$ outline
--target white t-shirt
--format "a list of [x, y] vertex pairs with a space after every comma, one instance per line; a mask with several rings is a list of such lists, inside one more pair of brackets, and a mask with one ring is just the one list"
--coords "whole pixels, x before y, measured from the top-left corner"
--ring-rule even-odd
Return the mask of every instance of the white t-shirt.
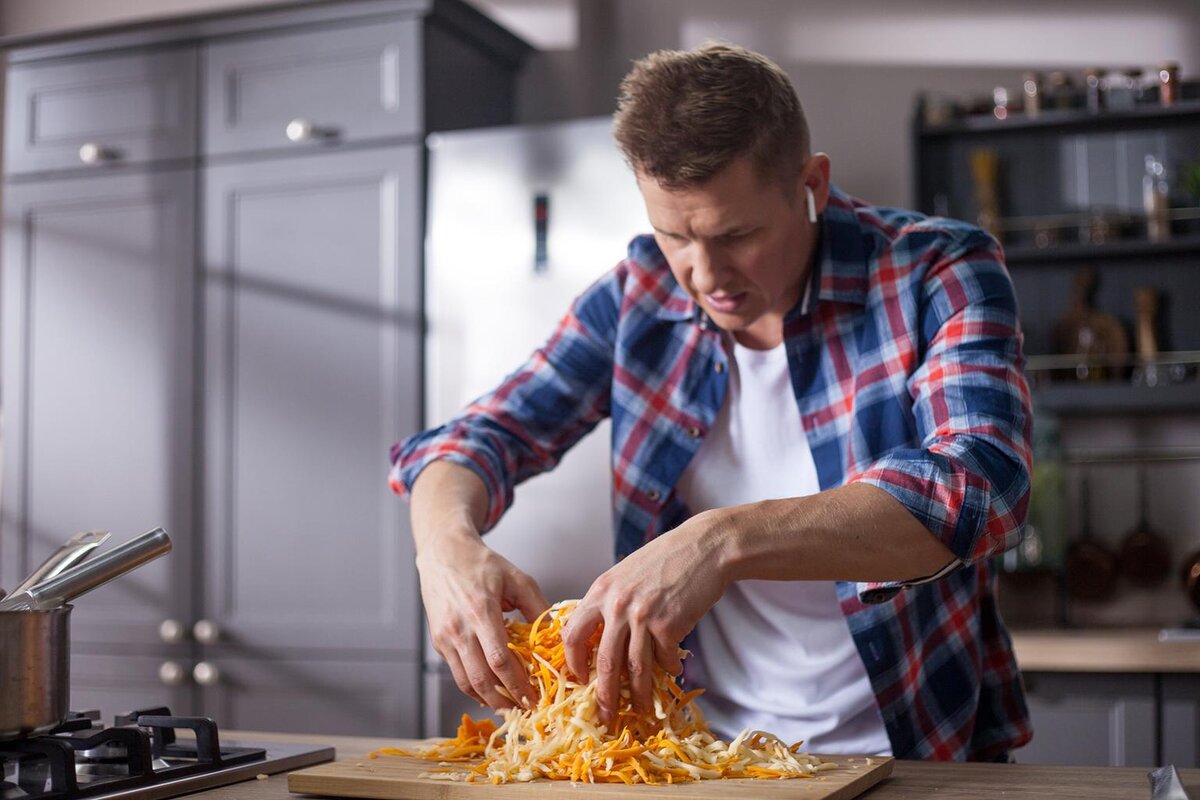
[[[870, 682], [838, 603], [835, 584], [830, 581], [746, 581], [735, 582], [696, 627], [692, 658], [687, 663], [688, 681], [707, 690], [698, 701], [715, 733], [728, 740], [745, 728], [770, 731], [790, 743], [802, 739], [808, 752], [891, 755], [890, 745]], [[784, 345], [763, 352], [733, 342], [728, 394], [713, 426], [676, 487], [692, 513], [756, 501], [809, 495], [820, 491], [816, 469], [793, 393]]]

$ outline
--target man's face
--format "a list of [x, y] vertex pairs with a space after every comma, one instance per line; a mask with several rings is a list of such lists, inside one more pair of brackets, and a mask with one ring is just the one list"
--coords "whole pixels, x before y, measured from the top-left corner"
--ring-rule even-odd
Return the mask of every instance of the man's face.
[[760, 179], [748, 157], [740, 157], [702, 186], [671, 190], [639, 173], [638, 182], [657, 241], [677, 281], [721, 329], [733, 332], [738, 341], [750, 347], [769, 348], [781, 343], [783, 317], [800, 300], [815, 248], [818, 227], [809, 221], [804, 189], [805, 181], [814, 190], [817, 214], [823, 210], [828, 194], [828, 158], [819, 153], [808, 160], [796, 180], [794, 197], [788, 199], [778, 181]]

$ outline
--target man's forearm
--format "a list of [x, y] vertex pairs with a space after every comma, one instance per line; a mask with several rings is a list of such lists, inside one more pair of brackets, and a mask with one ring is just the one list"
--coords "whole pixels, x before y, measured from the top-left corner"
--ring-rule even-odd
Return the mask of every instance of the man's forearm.
[[729, 579], [886, 581], [914, 579], [934, 574], [956, 557], [898, 501], [882, 489], [866, 484], [855, 483], [807, 497], [765, 501], [711, 511], [713, 542], [722, 571]]
[[428, 465], [413, 483], [411, 495], [411, 518], [414, 538], [418, 555], [435, 537], [450, 537], [473, 533], [477, 535], [483, 528], [486, 518], [488, 499], [487, 489], [481, 479], [467, 467], [443, 460]]

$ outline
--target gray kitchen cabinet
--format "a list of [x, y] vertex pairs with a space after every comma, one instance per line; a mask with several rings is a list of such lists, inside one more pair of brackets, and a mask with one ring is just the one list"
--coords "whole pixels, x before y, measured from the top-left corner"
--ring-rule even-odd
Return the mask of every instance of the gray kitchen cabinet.
[[1148, 674], [1105, 674], [1039, 673], [1025, 676], [1034, 734], [1033, 742], [1015, 752], [1016, 759], [1023, 763], [1095, 766], [1153, 766], [1156, 761], [1157, 726], [1155, 676]]
[[1200, 767], [1200, 675], [1190, 674], [1162, 675], [1161, 710], [1162, 727], [1161, 748], [1161, 763], [1173, 764], [1180, 768], [1191, 768]]
[[327, 29], [260, 35], [211, 44], [206, 51], [206, 100], [204, 151], [213, 155], [281, 148], [301, 148], [401, 136], [416, 137], [422, 129], [421, 98], [421, 23], [416, 16]]
[[194, 398], [194, 176], [192, 170], [166, 170], [8, 184], [4, 200], [2, 359], [4, 431], [3, 515], [0, 524], [0, 580], [9, 588], [75, 531], [97, 528], [111, 529], [116, 543], [157, 525], [172, 535], [175, 552], [77, 600], [71, 633], [76, 649], [122, 646], [135, 651], [159, 644], [158, 624], [165, 618], [187, 619], [192, 613], [193, 440]]
[[223, 642], [251, 644], [260, 649], [307, 647], [389, 650], [416, 657], [419, 647], [419, 601], [406, 510], [385, 485], [386, 451], [391, 439], [414, 432], [419, 425], [420, 321], [420, 147], [406, 145], [208, 168], [204, 180], [206, 230], [203, 260], [205, 295], [205, 488], [206, 609]]
[[0, 584], [11, 586], [74, 530], [105, 527], [123, 539], [159, 524], [173, 536], [174, 553], [78, 600], [73, 622], [73, 706], [115, 713], [166, 703], [175, 711], [211, 715], [224, 727], [411, 736], [419, 733], [421, 610], [405, 507], [386, 487], [388, 446], [420, 425], [424, 136], [430, 131], [511, 122], [514, 73], [528, 46], [459, 0], [362, 0], [306, 3], [75, 35], [0, 42], [7, 55], [0, 364], [4, 430]]
[[419, 684], [419, 662], [414, 659], [335, 659], [311, 656], [286, 659], [270, 659], [225, 657], [197, 663], [195, 673], [204, 684], [199, 689], [199, 706], [223, 727], [263, 731], [262, 724], [269, 723], [269, 730], [334, 735], [364, 735], [413, 738], [419, 735], [419, 694], [412, 689]]
[[8, 175], [193, 158], [196, 146], [196, 47], [186, 45], [160, 51], [125, 53], [59, 61], [18, 63], [11, 66], [6, 77], [5, 170]]
[[131, 655], [102, 655], [73, 653], [71, 661], [72, 692], [70, 709], [78, 711], [99, 710], [106, 725], [112, 723], [112, 717], [133, 711], [166, 706], [176, 715], [193, 715], [199, 713], [194, 701], [195, 690], [190, 678], [192, 663], [184, 647], [181, 652], [163, 656]]

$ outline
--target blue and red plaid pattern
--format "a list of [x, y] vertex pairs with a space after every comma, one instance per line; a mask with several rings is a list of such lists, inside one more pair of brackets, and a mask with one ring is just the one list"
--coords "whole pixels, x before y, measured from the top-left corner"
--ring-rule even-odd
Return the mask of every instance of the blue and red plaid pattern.
[[[834, 190], [822, 220], [821, 249], [808, 308], [801, 303], [785, 318], [785, 338], [796, 403], [809, 439], [822, 490], [861, 480], [890, 492], [957, 557], [947, 570], [902, 585], [838, 583], [840, 603], [871, 681], [895, 755], [906, 758], [991, 760], [1032, 738], [1020, 675], [994, 599], [993, 557], [1019, 542], [1029, 495], [1031, 415], [1015, 296], [998, 244], [984, 232], [962, 223], [868, 205]], [[713, 422], [726, 393], [728, 360], [719, 333], [674, 280], [652, 236], [634, 238], [626, 259], [579, 296], [545, 345], [497, 388], [444, 425], [393, 446], [391, 486], [403, 495], [426, 464], [443, 457], [474, 470], [489, 490], [488, 528], [512, 505], [514, 485], [557, 464], [562, 455], [604, 417], [612, 417], [613, 520], [618, 560], [690, 516], [673, 488]]]

